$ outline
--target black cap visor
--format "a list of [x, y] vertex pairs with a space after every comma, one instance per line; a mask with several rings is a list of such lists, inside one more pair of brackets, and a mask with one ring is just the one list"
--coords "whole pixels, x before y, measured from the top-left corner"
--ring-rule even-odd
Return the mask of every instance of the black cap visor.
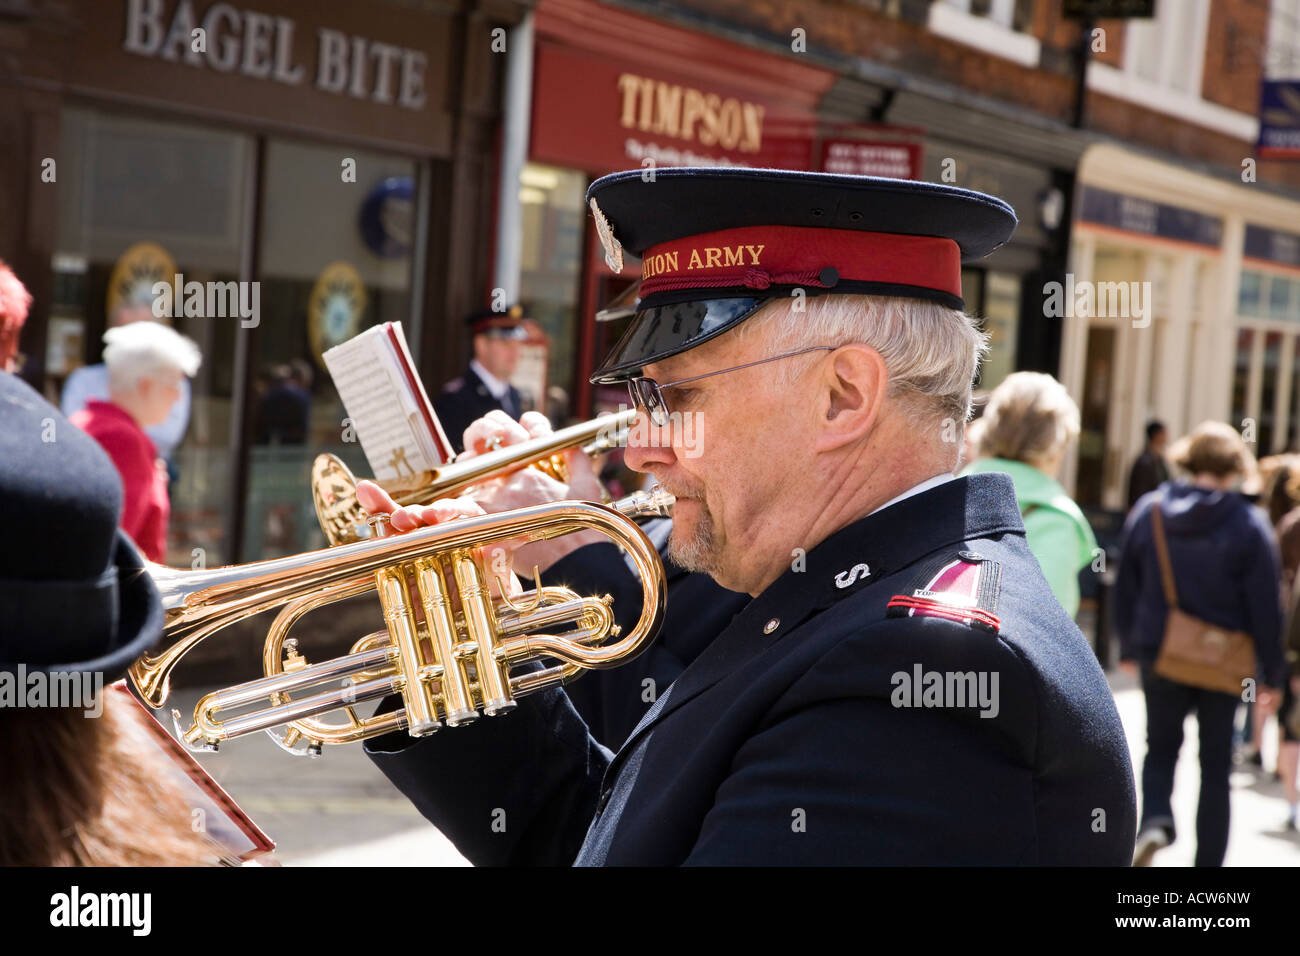
[[641, 367], [693, 348], [719, 335], [752, 316], [762, 307], [775, 299], [787, 298], [798, 290], [809, 296], [832, 294], [869, 295], [908, 298], [935, 302], [947, 308], [961, 310], [965, 307], [962, 298], [940, 290], [895, 283], [837, 279], [832, 288], [798, 287], [774, 284], [757, 297], [747, 290], [718, 289], [717, 297], [692, 301], [673, 301], [708, 294], [699, 289], [656, 293], [643, 299], [639, 309], [627, 330], [601, 366], [593, 374], [590, 380], [593, 384], [614, 384], [639, 375]]
[[[627, 380], [639, 374], [642, 367], [695, 347], [723, 333], [751, 316], [769, 301], [770, 297], [736, 296], [665, 304], [639, 310], [627, 330], [601, 366], [591, 377], [592, 384], [612, 384]], [[699, 295], [699, 290], [693, 290], [690, 294]]]
[[479, 335], [484, 335], [490, 338], [505, 340], [521, 341], [528, 338], [527, 331], [522, 325], [508, 326], [490, 326], [477, 330], [472, 334]]

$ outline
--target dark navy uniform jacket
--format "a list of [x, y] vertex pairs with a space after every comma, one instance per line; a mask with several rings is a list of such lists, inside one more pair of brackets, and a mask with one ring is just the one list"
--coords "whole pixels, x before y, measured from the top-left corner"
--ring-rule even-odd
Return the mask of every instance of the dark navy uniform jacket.
[[[662, 632], [649, 648], [630, 662], [612, 669], [592, 671], [565, 687], [567, 695], [597, 741], [614, 748], [624, 741], [655, 701], [749, 601], [750, 596], [722, 588], [707, 575], [689, 572], [674, 564], [666, 552], [671, 519], [656, 519], [642, 524], [642, 529], [656, 546], [664, 563], [668, 599]], [[610, 593], [617, 622], [625, 632], [633, 626], [642, 611], [641, 589], [635, 575], [612, 576], [608, 569], [627, 559], [619, 555], [617, 547], [611, 543], [585, 546], [554, 565], [545, 576], [546, 582], [561, 581], [582, 594]]]
[[463, 451], [463, 433], [474, 421], [495, 409], [505, 410], [515, 420], [522, 414], [522, 397], [514, 386], [509, 387], [506, 404], [497, 400], [482, 380], [471, 367], [467, 367], [463, 376], [448, 382], [434, 402], [435, 411], [447, 437], [458, 453]]
[[476, 864], [674, 865], [679, 864], [1129, 864], [1135, 831], [1134, 785], [1126, 740], [1105, 678], [1081, 633], [1057, 603], [1026, 544], [1012, 484], [1005, 474], [979, 474], [946, 482], [866, 516], [792, 561], [792, 568], [746, 606], [657, 701], [617, 753], [595, 742], [562, 689], [523, 698], [515, 712], [417, 740], [395, 733], [367, 742], [366, 751], [386, 775]]

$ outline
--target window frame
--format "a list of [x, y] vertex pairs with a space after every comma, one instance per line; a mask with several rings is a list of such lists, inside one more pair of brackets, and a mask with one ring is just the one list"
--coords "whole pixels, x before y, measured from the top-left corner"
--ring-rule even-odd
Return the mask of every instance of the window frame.
[[[948, 40], [968, 46], [1027, 67], [1037, 68], [1041, 60], [1041, 43], [1035, 35], [1013, 29], [1015, 0], [993, 0], [989, 16], [970, 13], [970, 0], [937, 0], [930, 5], [927, 16], [927, 27], [931, 32]], [[999, 11], [1006, 11], [1005, 17], [994, 17]], [[1008, 22], [1004, 25], [1000, 20], [1005, 18]]]

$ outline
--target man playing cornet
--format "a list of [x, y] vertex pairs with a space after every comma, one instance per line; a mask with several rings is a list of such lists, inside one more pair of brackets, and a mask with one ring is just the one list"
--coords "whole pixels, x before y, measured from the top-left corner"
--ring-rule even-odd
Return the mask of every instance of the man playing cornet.
[[[1131, 854], [1136, 808], [1128, 749], [1105, 679], [1082, 635], [1054, 599], [1027, 547], [1010, 479], [994, 473], [953, 479], [984, 336], [961, 310], [960, 266], [1005, 243], [1016, 223], [1011, 209], [993, 197], [933, 184], [769, 171], [668, 169], [646, 182], [638, 171], [599, 179], [589, 193], [609, 259], [618, 267], [622, 245], [643, 258], [642, 299], [632, 324], [594, 380], [627, 381], [645, 427], [634, 428], [625, 459], [677, 496], [670, 549], [676, 562], [754, 598], [657, 700], [616, 754], [594, 742], [561, 689], [529, 697], [508, 717], [417, 740], [397, 734], [368, 741], [370, 757], [473, 862], [527, 864], [1127, 864]], [[517, 554], [517, 568], [538, 565], [559, 584], [577, 534]], [[458, 500], [397, 512], [392, 525], [402, 531], [473, 510]], [[537, 480], [525, 475], [502, 485], [510, 507], [525, 503]], [[474, 426], [514, 441], [506, 424], [485, 418]], [[372, 510], [393, 508], [372, 488], [363, 500]]]

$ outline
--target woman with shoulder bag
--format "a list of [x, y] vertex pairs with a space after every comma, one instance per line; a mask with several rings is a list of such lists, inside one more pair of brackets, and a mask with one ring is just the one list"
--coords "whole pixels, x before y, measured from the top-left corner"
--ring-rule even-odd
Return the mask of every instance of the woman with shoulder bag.
[[1197, 816], [1196, 866], [1222, 866], [1229, 832], [1229, 781], [1234, 713], [1243, 696], [1253, 689], [1262, 707], [1271, 703], [1284, 676], [1281, 637], [1280, 562], [1269, 518], [1236, 491], [1252, 460], [1240, 436], [1226, 424], [1206, 422], [1174, 446], [1171, 458], [1192, 480], [1168, 482], [1141, 498], [1128, 517], [1112, 606], [1123, 662], [1128, 669], [1140, 668], [1147, 713], [1147, 752], [1142, 772], [1143, 812], [1133, 865], [1149, 865], [1155, 852], [1176, 838], [1171, 803], [1175, 767], [1187, 712], [1195, 710], [1199, 731], [1201, 782]]

